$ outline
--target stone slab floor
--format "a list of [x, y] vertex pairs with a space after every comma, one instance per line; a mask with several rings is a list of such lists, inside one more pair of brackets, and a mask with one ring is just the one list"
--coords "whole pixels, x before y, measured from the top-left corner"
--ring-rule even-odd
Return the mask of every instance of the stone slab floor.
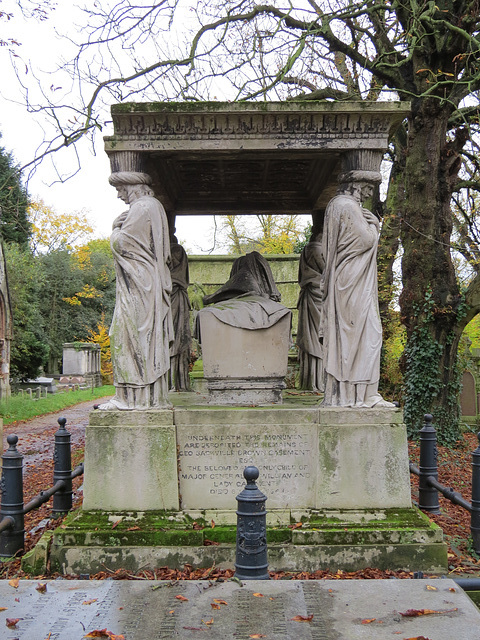
[[[44, 582], [21, 580], [16, 587], [14, 582], [0, 581], [0, 638], [7, 640], [76, 640], [103, 628], [110, 638], [118, 636], [127, 640], [169, 640], [173, 638], [224, 640], [247, 640], [251, 638], [311, 640], [384, 640], [390, 638], [436, 640], [476, 640], [480, 638], [480, 613], [460, 587], [450, 579], [349, 581], [345, 580], [307, 581], [249, 581], [238, 583], [232, 580], [225, 582], [191, 581], [176, 582], [156, 581], [91, 581], [58, 579]], [[7, 619], [19, 619], [15, 625], [7, 626]], [[416, 610], [418, 615], [404, 616], [410, 610]]]

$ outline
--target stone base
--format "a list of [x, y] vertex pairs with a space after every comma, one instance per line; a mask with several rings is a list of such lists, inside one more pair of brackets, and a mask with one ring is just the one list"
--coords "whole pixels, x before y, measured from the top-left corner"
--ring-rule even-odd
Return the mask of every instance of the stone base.
[[406, 433], [401, 411], [394, 409], [341, 409], [301, 405], [297, 397], [286, 399], [282, 406], [233, 408], [193, 405], [192, 398], [201, 399], [197, 394], [171, 394], [172, 403], [182, 402], [172, 410], [122, 411], [92, 411], [86, 431], [84, 496], [84, 509], [119, 510], [199, 509], [236, 510], [236, 496], [244, 487], [243, 469], [252, 464], [259, 468], [258, 486], [268, 496], [267, 509], [354, 509], [405, 508], [411, 506], [410, 485]]
[[441, 531], [411, 506], [406, 432], [398, 409], [356, 409], [320, 408], [317, 396], [286, 394], [282, 406], [240, 408], [207, 406], [208, 398], [194, 393], [171, 394], [174, 410], [124, 411], [92, 411], [86, 433], [84, 496], [83, 510], [68, 517], [65, 528], [56, 530], [52, 543], [51, 561], [56, 570], [77, 573], [100, 571], [103, 563], [110, 568], [192, 564], [196, 566], [233, 565], [235, 552], [236, 498], [245, 485], [243, 469], [252, 463], [259, 468], [258, 487], [266, 494], [270, 568], [293, 571], [333, 568], [351, 570], [369, 567], [431, 571], [446, 570], [446, 550]]
[[[301, 512], [273, 511], [268, 514], [267, 542], [269, 569], [277, 571], [314, 571], [322, 569], [352, 571], [370, 567], [384, 569], [443, 573], [447, 568], [447, 550], [441, 529], [415, 508], [368, 511], [305, 511]], [[50, 561], [51, 570], [70, 574], [93, 573], [104, 570], [124, 568], [133, 572], [165, 566], [182, 569], [185, 563], [197, 567], [233, 568], [235, 559], [236, 512], [158, 512], [154, 513], [122, 512], [91, 512], [81, 511], [68, 516], [62, 527], [55, 530], [51, 546]], [[25, 557], [22, 568], [29, 572], [29, 561]]]
[[282, 392], [286, 387], [283, 377], [265, 377], [260, 379], [246, 378], [208, 379], [207, 386], [209, 394], [209, 404], [215, 405], [230, 406], [234, 405], [241, 406], [251, 406], [253, 405], [262, 406], [282, 403]]
[[210, 396], [210, 404], [218, 404], [234, 406], [248, 406], [281, 403], [282, 399], [281, 392], [286, 386], [284, 382], [288, 366], [288, 351], [290, 340], [291, 317], [289, 313], [273, 326], [265, 329], [251, 330], [230, 326], [220, 321], [211, 313], [199, 314], [202, 343], [203, 369]]

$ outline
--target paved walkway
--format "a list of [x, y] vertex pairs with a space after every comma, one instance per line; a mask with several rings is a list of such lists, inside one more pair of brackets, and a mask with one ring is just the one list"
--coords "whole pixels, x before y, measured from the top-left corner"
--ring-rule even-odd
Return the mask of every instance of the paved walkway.
[[[5, 608], [0, 614], [0, 637], [6, 640], [76, 640], [95, 631], [104, 629], [115, 635], [99, 636], [129, 640], [169, 640], [173, 639], [248, 640], [252, 638], [264, 638], [268, 640], [384, 640], [390, 638], [417, 640], [476, 640], [480, 637], [480, 613], [461, 589], [452, 580], [435, 580], [309, 581], [250, 581], [239, 584], [232, 580], [225, 582], [193, 581], [174, 582], [160, 581], [106, 581], [59, 580], [42, 582], [21, 580], [16, 587], [7, 581], [0, 581], [0, 606]], [[15, 626], [7, 627], [7, 619], [19, 619]], [[410, 610], [417, 610], [417, 615], [405, 615]]]

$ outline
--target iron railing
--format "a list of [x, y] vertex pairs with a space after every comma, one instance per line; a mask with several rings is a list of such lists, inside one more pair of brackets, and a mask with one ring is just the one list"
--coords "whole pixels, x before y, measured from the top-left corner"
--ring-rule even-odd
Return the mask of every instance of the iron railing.
[[24, 549], [25, 540], [24, 517], [27, 513], [39, 507], [53, 496], [52, 518], [56, 518], [72, 509], [72, 479], [85, 473], [83, 463], [71, 471], [71, 434], [65, 428], [66, 418], [58, 418], [59, 428], [55, 434], [53, 484], [51, 488], [41, 492], [25, 505], [23, 495], [23, 456], [17, 449], [18, 437], [12, 434], [6, 437], [9, 447], [2, 457], [2, 477], [0, 483], [1, 496], [0, 511], [0, 558], [9, 558], [15, 556]]
[[472, 503], [464, 499], [461, 494], [456, 491], [451, 487], [447, 487], [438, 481], [438, 464], [436, 431], [432, 423], [433, 419], [432, 414], [424, 414], [424, 425], [420, 431], [420, 463], [419, 467], [410, 462], [410, 472], [419, 477], [419, 495], [418, 506], [421, 510], [431, 513], [437, 514], [441, 513], [438, 498], [439, 492], [450, 501], [469, 511], [471, 515], [470, 527], [474, 551], [480, 555], [480, 432], [477, 436], [479, 440], [479, 446], [472, 453]]

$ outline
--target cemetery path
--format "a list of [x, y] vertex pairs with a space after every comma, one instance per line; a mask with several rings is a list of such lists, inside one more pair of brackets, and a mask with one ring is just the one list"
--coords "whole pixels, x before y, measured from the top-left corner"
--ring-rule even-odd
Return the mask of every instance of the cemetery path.
[[[19, 438], [18, 448], [24, 456], [25, 473], [27, 477], [31, 470], [52, 459], [54, 446], [54, 434], [59, 429], [58, 419], [63, 417], [67, 419], [66, 428], [71, 434], [71, 439], [73, 450], [84, 447], [85, 428], [88, 423], [88, 416], [94, 404], [100, 400], [91, 400], [59, 411], [31, 419], [4, 426], [3, 451], [7, 446], [6, 437], [10, 434], [16, 434]], [[105, 402], [109, 398], [102, 398], [100, 402]]]

